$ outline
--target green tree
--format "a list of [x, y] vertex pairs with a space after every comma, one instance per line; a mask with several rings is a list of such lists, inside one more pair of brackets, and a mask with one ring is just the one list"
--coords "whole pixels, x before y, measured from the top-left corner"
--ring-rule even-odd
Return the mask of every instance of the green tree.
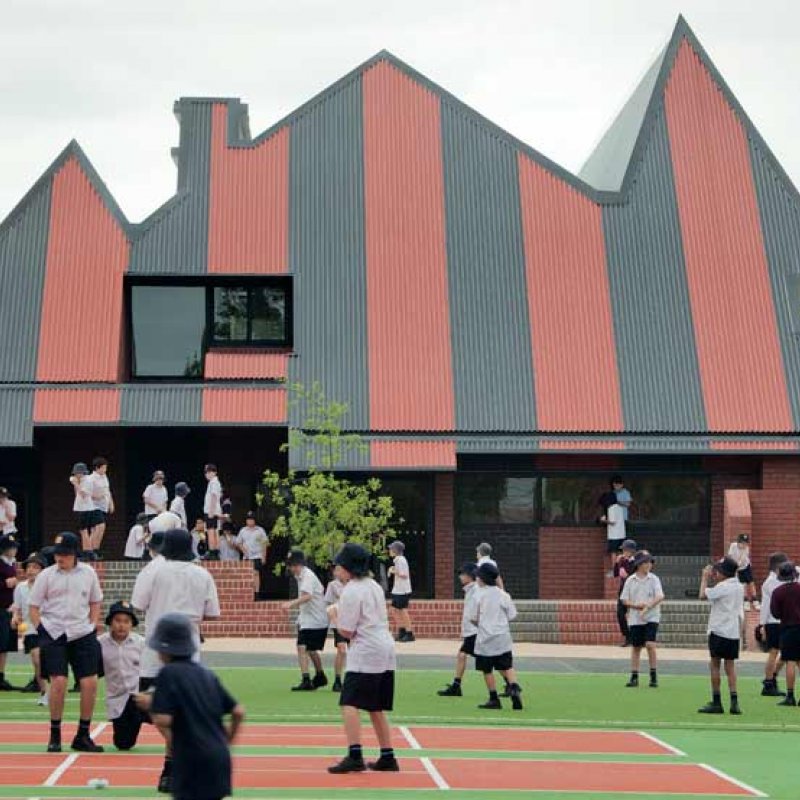
[[[297, 409], [296, 417], [303, 421], [299, 427], [290, 427], [287, 443], [282, 446], [283, 451], [291, 449], [307, 469], [301, 476], [291, 469], [285, 477], [271, 470], [265, 471], [263, 479], [264, 491], [259, 497], [259, 502], [270, 502], [278, 515], [272, 529], [273, 538], [285, 538], [319, 566], [328, 564], [345, 541], [357, 541], [375, 555], [385, 554], [387, 538], [396, 536], [391, 524], [395, 516], [394, 504], [391, 497], [381, 493], [382, 482], [376, 477], [357, 483], [336, 474], [336, 469], [346, 463], [348, 455], [365, 451], [367, 446], [359, 435], [343, 433], [342, 422], [348, 411], [347, 404], [328, 399], [319, 383], [315, 383], [309, 389], [297, 383], [289, 387], [290, 405]], [[283, 567], [283, 563], [275, 566], [276, 575]]]

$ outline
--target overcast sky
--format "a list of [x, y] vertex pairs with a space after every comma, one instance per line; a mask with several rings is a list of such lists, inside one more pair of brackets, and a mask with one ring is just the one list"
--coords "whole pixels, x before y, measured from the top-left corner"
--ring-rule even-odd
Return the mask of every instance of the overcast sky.
[[0, 220], [6, 215], [71, 138], [78, 140], [131, 221], [139, 221], [175, 191], [175, 169], [168, 152], [177, 142], [177, 125], [172, 113], [172, 102], [180, 96], [237, 96], [250, 105], [251, 131], [256, 134], [382, 48], [388, 49], [489, 118], [569, 170], [577, 171], [650, 62], [667, 41], [679, 13], [683, 13], [732, 89], [795, 182], [800, 182], [799, 9], [793, 0], [657, 0], [338, 0], [224, 0], [136, 0], [127, 4], [102, 0], [0, 0]]

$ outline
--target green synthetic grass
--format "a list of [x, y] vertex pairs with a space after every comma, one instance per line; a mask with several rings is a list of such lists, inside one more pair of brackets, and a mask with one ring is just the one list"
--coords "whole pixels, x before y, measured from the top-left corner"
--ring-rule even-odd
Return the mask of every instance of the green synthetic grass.
[[[753, 678], [740, 680], [739, 693], [743, 716], [704, 717], [696, 709], [709, 699], [708, 679], [698, 676], [660, 676], [660, 689], [625, 689], [627, 673], [622, 664], [620, 675], [521, 673], [525, 710], [514, 713], [506, 700], [502, 711], [483, 711], [475, 708], [486, 696], [482, 675], [470, 671], [465, 677], [463, 698], [438, 698], [435, 692], [451, 679], [449, 671], [406, 670], [397, 672], [396, 705], [391, 721], [401, 725], [541, 726], [643, 730], [686, 752], [686, 758], [674, 757], [530, 754], [532, 770], [537, 759], [627, 761], [645, 768], [648, 761], [663, 760], [706, 763], [779, 799], [795, 800], [800, 794], [793, 768], [800, 729], [800, 709], [776, 707], [774, 698], [760, 698], [760, 681]], [[311, 693], [292, 693], [288, 690], [299, 678], [297, 670], [279, 669], [230, 668], [217, 671], [225, 686], [246, 706], [250, 723], [339, 723], [337, 696], [327, 688]], [[241, 790], [237, 797], [311, 798], [342, 797], [410, 799], [410, 791], [269, 791]], [[36, 706], [33, 695], [0, 694], [0, 720], [47, 721], [47, 710]], [[25, 794], [7, 787], [0, 790], [0, 797], [85, 797], [67, 789], [34, 789]], [[478, 753], [417, 751], [413, 754], [437, 757], [510, 757], [504, 753]], [[141, 790], [107, 790], [90, 794], [104, 798], [153, 796]], [[607, 800], [613, 795], [536, 793], [535, 797]], [[493, 800], [520, 799], [522, 792], [479, 793], [480, 797]], [[340, 754], [329, 748], [290, 748], [283, 753]], [[65, 716], [67, 730], [77, 715], [77, 699], [71, 694]], [[275, 753], [275, 748], [247, 747], [240, 748], [241, 753]], [[450, 791], [453, 800], [476, 799], [476, 793]], [[441, 793], [414, 790], [414, 800], [433, 798]], [[4, 751], [37, 751], [33, 746], [5, 746]], [[394, 743], [406, 755], [412, 754], [405, 740]], [[11, 678], [20, 678], [28, 672], [14, 669]], [[648, 800], [659, 800], [667, 796], [652, 794]], [[102, 719], [102, 699], [95, 719]]]

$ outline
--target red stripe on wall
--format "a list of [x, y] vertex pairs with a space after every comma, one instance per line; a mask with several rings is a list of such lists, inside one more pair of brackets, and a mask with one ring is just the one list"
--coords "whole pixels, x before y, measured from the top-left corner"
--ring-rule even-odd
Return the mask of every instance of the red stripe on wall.
[[619, 431], [623, 425], [608, 276], [600, 207], [521, 154], [519, 158], [520, 192], [529, 309], [532, 331], [532, 349], [536, 391], [537, 427], [543, 431]]
[[221, 387], [217, 388], [204, 388], [202, 400], [202, 422], [270, 424], [285, 424], [287, 419], [286, 390], [280, 389], [238, 388]]
[[120, 402], [121, 394], [118, 389], [71, 389], [37, 389], [35, 393], [33, 415], [34, 423], [114, 423], [120, 420]]
[[217, 350], [206, 353], [204, 376], [207, 380], [220, 379], [271, 379], [286, 378], [288, 370], [288, 353], [264, 353], [230, 352]]
[[441, 152], [439, 99], [384, 61], [363, 74], [368, 331], [370, 398], [370, 426], [372, 430], [453, 430], [454, 408], [445, 236], [443, 170]]
[[692, 48], [683, 41], [666, 88], [666, 110], [691, 303], [708, 426], [711, 431], [788, 431], [793, 425], [753, 181], [746, 131]]
[[69, 158], [53, 178], [45, 281], [38, 352], [37, 381], [118, 381], [121, 373], [123, 318], [123, 275], [128, 262], [129, 245], [126, 236], [93, 187], [75, 158]]
[[227, 104], [215, 104], [212, 111], [212, 129], [209, 208], [209, 242], [208, 271], [212, 273], [250, 273], [273, 274], [288, 272], [288, 159], [289, 143], [288, 128], [283, 128], [268, 139], [254, 147], [227, 147]]
[[456, 447], [454, 441], [372, 441], [370, 449], [372, 467], [394, 469], [401, 468], [418, 469], [456, 469]]

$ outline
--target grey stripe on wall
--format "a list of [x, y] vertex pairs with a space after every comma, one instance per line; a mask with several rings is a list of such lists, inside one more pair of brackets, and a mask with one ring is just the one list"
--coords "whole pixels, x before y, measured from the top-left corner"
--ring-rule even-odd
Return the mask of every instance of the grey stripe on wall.
[[25, 387], [0, 387], [0, 447], [30, 447], [33, 442], [33, 413], [34, 389]]
[[517, 153], [484, 128], [445, 102], [442, 106], [442, 125], [448, 271], [457, 429], [464, 430], [534, 430], [536, 426], [532, 357], [520, 209]]
[[153, 274], [203, 274], [207, 272], [208, 250], [211, 118], [212, 106], [210, 102], [183, 101], [179, 104], [180, 122], [180, 142], [178, 172], [178, 194], [148, 220], [135, 232], [131, 251], [130, 272]]
[[[290, 181], [289, 264], [294, 276], [294, 343], [298, 358], [290, 359], [290, 378], [309, 387], [316, 381], [320, 382], [328, 398], [348, 403], [349, 412], [343, 423], [346, 428], [362, 431], [369, 428], [366, 315], [366, 279], [362, 96], [362, 86], [360, 76], [311, 109], [293, 124], [291, 130], [289, 166]], [[300, 409], [290, 406], [290, 424], [299, 424]]]
[[195, 425], [200, 422], [202, 411], [202, 387], [197, 386], [144, 385], [123, 387], [121, 398], [121, 425]]
[[800, 274], [800, 205], [795, 197], [786, 187], [784, 178], [776, 173], [770, 162], [769, 156], [757, 147], [751, 138], [750, 149], [756, 193], [759, 206], [764, 241], [787, 383], [795, 427], [800, 427], [800, 337], [794, 335], [786, 285], [786, 276]]
[[625, 428], [632, 432], [651, 431], [695, 432], [707, 429], [683, 252], [666, 123], [662, 108], [654, 119], [650, 138], [625, 204], [603, 207], [603, 217]]
[[29, 200], [27, 206], [8, 222], [0, 234], [0, 294], [3, 310], [0, 316], [0, 341], [4, 343], [3, 356], [0, 360], [0, 382], [34, 382], [36, 375], [39, 333], [46, 265], [52, 180], [47, 180]]

